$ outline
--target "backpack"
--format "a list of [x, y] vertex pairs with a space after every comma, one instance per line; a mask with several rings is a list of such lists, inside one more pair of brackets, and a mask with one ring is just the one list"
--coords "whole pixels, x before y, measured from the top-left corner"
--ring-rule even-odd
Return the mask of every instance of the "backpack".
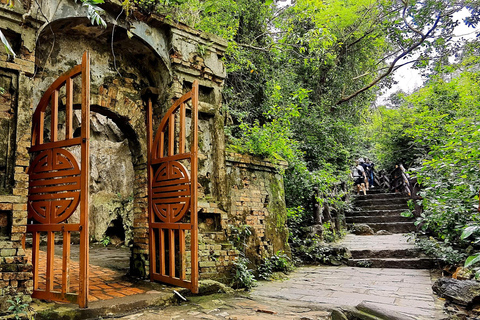
[[364, 177], [364, 172], [357, 168], [357, 172], [359, 176], [360, 177]]

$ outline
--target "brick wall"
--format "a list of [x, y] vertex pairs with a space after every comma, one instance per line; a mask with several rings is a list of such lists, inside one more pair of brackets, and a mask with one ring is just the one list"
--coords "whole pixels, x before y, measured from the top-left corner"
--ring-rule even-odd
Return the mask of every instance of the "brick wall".
[[10, 305], [7, 301], [16, 295], [25, 296], [22, 301], [29, 301], [33, 289], [32, 272], [32, 265], [28, 262], [23, 245], [23, 241], [26, 230], [27, 218], [26, 198], [28, 185], [28, 176], [26, 172], [29, 164], [29, 157], [27, 149], [30, 145], [31, 119], [31, 93], [30, 89], [31, 77], [34, 71], [34, 64], [35, 58], [32, 51], [28, 49], [34, 46], [35, 38], [34, 30], [28, 27], [24, 27], [10, 19], [11, 11], [0, 11], [0, 19], [2, 23], [2, 30], [17, 54], [15, 60], [8, 59], [4, 51], [0, 52], [0, 85], [4, 90], [0, 97], [0, 240], [0, 314], [6, 311]]
[[230, 224], [235, 226], [248, 225], [252, 232], [246, 247], [246, 254], [252, 262], [258, 263], [262, 258], [271, 256], [278, 251], [290, 252], [288, 244], [288, 231], [286, 225], [286, 209], [284, 195], [283, 177], [279, 170], [286, 168], [286, 163], [282, 162], [276, 165], [268, 161], [247, 155], [231, 153], [226, 156], [227, 171], [230, 193], [230, 203], [228, 217]]
[[31, 300], [29, 296], [33, 291], [32, 266], [27, 260], [22, 242], [26, 221], [26, 217], [24, 201], [23, 197], [11, 196], [0, 196], [0, 217], [2, 225], [6, 221], [7, 227], [3, 228], [4, 232], [0, 233], [0, 314], [11, 305], [6, 302], [16, 295], [26, 295], [25, 301]]

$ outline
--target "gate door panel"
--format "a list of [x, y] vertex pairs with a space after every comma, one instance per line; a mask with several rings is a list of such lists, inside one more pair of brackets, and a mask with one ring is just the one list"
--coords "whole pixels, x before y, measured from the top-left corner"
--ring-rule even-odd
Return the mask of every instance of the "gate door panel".
[[198, 81], [194, 81], [192, 90], [184, 95], [172, 105], [163, 118], [153, 141], [152, 118], [152, 102], [149, 98], [147, 107], [148, 131], [147, 137], [149, 154], [148, 161], [149, 237], [150, 249], [150, 279], [188, 288], [196, 294], [198, 290], [198, 241], [197, 218], [197, 201], [198, 105]]
[[[41, 99], [33, 115], [32, 145], [29, 151], [34, 157], [29, 169], [28, 216], [31, 222], [27, 227], [27, 232], [32, 232], [32, 256], [34, 289], [32, 297], [43, 299], [78, 303], [82, 307], [87, 307], [88, 283], [88, 260], [89, 254], [88, 221], [89, 159], [90, 76], [89, 55], [86, 51], [82, 59], [82, 64], [76, 66], [53, 82]], [[73, 105], [74, 85], [76, 76], [81, 78], [81, 133], [79, 137], [74, 137], [73, 126]], [[71, 246], [70, 246], [72, 234], [80, 234], [79, 263], [79, 274], [74, 274], [70, 267]], [[80, 223], [69, 223], [65, 221], [79, 208], [80, 215]], [[63, 243], [61, 256], [55, 257], [55, 242]], [[40, 250], [42, 237], [46, 236], [46, 253]], [[80, 159], [76, 159], [71, 150], [76, 148], [81, 150]], [[41, 262], [45, 264], [45, 274], [42, 278], [39, 272]]]

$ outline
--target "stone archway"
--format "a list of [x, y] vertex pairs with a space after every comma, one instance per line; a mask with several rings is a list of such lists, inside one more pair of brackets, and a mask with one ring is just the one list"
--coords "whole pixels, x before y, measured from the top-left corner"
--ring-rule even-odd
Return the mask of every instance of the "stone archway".
[[[113, 30], [91, 26], [88, 20], [81, 18], [64, 18], [51, 22], [51, 29], [55, 35], [54, 41], [49, 27], [44, 28], [39, 37], [37, 52], [37, 65], [38, 71], [35, 79], [34, 102], [52, 79], [75, 64], [82, 51], [89, 50], [91, 57], [91, 99], [92, 111], [103, 115], [92, 122], [92, 148], [95, 144], [95, 122], [99, 128], [98, 132], [99, 138], [103, 135], [112, 141], [104, 143], [110, 145], [119, 143], [119, 150], [128, 151], [130, 159], [123, 162], [129, 167], [130, 179], [118, 183], [130, 187], [121, 189], [116, 194], [111, 187], [111, 192], [103, 192], [106, 186], [113, 184], [99, 181], [108, 178], [108, 173], [95, 171], [93, 167], [96, 160], [92, 159], [92, 169], [91, 201], [94, 208], [91, 217], [93, 238], [97, 240], [103, 236], [110, 223], [124, 225], [125, 241], [133, 243], [130, 273], [139, 276], [146, 276], [148, 272], [148, 230], [146, 188], [147, 179], [146, 168], [146, 129], [145, 112], [141, 95], [141, 90], [146, 87], [156, 87], [160, 93], [159, 99], [164, 102], [167, 98], [167, 87], [171, 81], [170, 72], [164, 58], [158, 54], [158, 48], [154, 49], [145, 41], [137, 37], [128, 38], [125, 29], [116, 27], [114, 41], [115, 55], [112, 54], [110, 40]], [[96, 159], [102, 163], [107, 160], [104, 154]], [[117, 126], [119, 130], [109, 128], [109, 120]], [[104, 130], [119, 131], [116, 133], [105, 134]], [[121, 214], [117, 213], [126, 210]]]

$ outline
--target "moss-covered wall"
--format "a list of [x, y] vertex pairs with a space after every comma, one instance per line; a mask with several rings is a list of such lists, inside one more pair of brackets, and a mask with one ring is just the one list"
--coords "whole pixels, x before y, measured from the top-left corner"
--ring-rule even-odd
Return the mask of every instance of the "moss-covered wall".
[[[229, 192], [228, 196], [229, 202], [228, 219], [230, 224], [237, 228], [246, 225], [250, 227], [252, 234], [248, 239], [245, 249], [247, 257], [254, 263], [259, 263], [262, 258], [269, 257], [279, 251], [283, 251], [290, 255], [288, 240], [288, 232], [286, 224], [287, 215], [285, 201], [283, 178], [278, 169], [284, 168], [286, 164], [282, 163], [275, 165], [267, 160], [245, 155], [230, 153], [226, 159]], [[227, 231], [231, 233], [232, 229]]]

